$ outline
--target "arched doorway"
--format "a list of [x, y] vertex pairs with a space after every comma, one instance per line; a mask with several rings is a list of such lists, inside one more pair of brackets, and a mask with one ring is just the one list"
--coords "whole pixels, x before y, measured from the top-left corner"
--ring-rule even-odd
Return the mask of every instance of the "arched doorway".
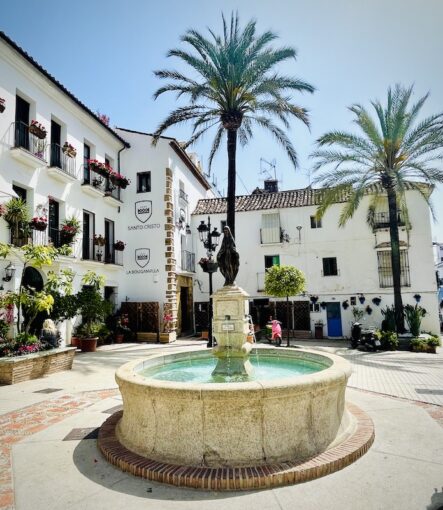
[[[34, 291], [38, 292], [43, 290], [44, 284], [43, 278], [39, 271], [33, 267], [26, 267], [23, 274], [22, 285], [32, 292]], [[38, 336], [39, 336], [44, 320], [48, 318], [48, 314], [45, 312], [40, 312], [32, 322], [29, 332]], [[24, 306], [23, 312], [25, 323], [27, 319], [27, 312]]]

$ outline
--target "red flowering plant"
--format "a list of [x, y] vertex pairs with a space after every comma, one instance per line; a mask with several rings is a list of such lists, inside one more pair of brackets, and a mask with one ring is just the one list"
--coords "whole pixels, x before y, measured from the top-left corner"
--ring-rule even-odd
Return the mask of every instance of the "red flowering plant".
[[114, 249], [118, 251], [124, 251], [125, 247], [125, 243], [123, 241], [119, 240], [114, 243]]
[[76, 217], [72, 216], [71, 218], [67, 218], [62, 222], [60, 232], [60, 237], [62, 244], [69, 244], [73, 242], [76, 236], [81, 230], [80, 225], [80, 221]]
[[33, 217], [30, 223], [30, 227], [35, 230], [42, 231], [46, 230], [48, 224], [48, 220], [46, 216], [37, 216]]
[[42, 139], [46, 138], [47, 132], [45, 127], [40, 123], [35, 120], [32, 120], [30, 125], [29, 128], [29, 132], [34, 135], [38, 138]]
[[95, 159], [90, 159], [89, 161], [88, 159], [89, 168], [96, 173], [104, 177], [110, 177], [113, 171], [111, 166], [105, 163], [99, 161]]
[[124, 189], [130, 184], [130, 180], [123, 175], [117, 172], [113, 172], [110, 176], [110, 179], [113, 184], [120, 187], [120, 188]]

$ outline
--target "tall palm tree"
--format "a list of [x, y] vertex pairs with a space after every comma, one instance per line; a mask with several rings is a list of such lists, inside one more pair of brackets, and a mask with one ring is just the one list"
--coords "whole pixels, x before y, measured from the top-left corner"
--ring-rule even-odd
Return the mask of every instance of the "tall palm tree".
[[219, 36], [209, 29], [210, 38], [206, 38], [195, 30], [188, 30], [180, 40], [190, 46], [190, 51], [175, 49], [168, 51], [168, 57], [176, 57], [189, 66], [191, 72], [189, 76], [173, 70], [160, 70], [155, 72], [157, 77], [171, 81], [153, 94], [155, 99], [165, 92], [176, 92], [178, 98], [184, 96], [189, 98], [189, 105], [176, 108], [162, 122], [154, 134], [154, 145], [162, 133], [170, 126], [188, 121], [193, 123], [192, 135], [183, 148], [190, 146], [212, 127], [216, 130], [209, 157], [209, 172], [214, 157], [225, 135], [227, 136], [228, 170], [227, 223], [234, 235], [235, 229], [236, 148], [238, 140], [242, 146], [246, 145], [252, 136], [252, 126], [257, 125], [270, 131], [279, 144], [284, 148], [293, 166], [297, 167], [297, 154], [285, 131], [272, 122], [271, 116], [277, 117], [285, 128], [289, 127], [289, 119], [293, 116], [309, 126], [307, 110], [292, 103], [291, 93], [295, 91], [315, 91], [311, 85], [298, 79], [281, 75], [274, 70], [277, 64], [296, 57], [296, 50], [286, 47], [275, 50], [270, 44], [278, 37], [269, 30], [260, 35], [256, 35], [256, 21], [250, 21], [241, 30], [237, 14], [232, 14], [229, 26], [223, 15], [223, 35]]
[[389, 213], [391, 257], [397, 332], [404, 332], [404, 321], [401, 291], [401, 274], [398, 217], [399, 210], [407, 211], [404, 193], [406, 189], [415, 189], [420, 193], [429, 205], [430, 191], [429, 185], [443, 182], [443, 170], [438, 164], [443, 157], [443, 113], [436, 114], [418, 122], [417, 117], [428, 96], [423, 96], [414, 104], [410, 104], [413, 87], [406, 88], [396, 84], [393, 90], [389, 87], [386, 106], [377, 101], [370, 102], [375, 111], [375, 118], [361, 105], [355, 104], [349, 108], [354, 115], [354, 121], [362, 133], [356, 134], [338, 131], [327, 132], [317, 140], [318, 148], [311, 156], [317, 159], [314, 168], [316, 172], [321, 171], [313, 182], [322, 185], [325, 189], [317, 214], [320, 218], [332, 204], [341, 201], [345, 192], [346, 200], [340, 215], [339, 225], [343, 226], [353, 215], [365, 194], [371, 191], [371, 200], [368, 215], [369, 220], [381, 196], [387, 197]]

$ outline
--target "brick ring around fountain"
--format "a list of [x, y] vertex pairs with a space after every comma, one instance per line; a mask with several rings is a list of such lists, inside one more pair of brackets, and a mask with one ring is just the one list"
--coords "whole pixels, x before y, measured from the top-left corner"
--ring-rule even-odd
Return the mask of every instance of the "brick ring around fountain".
[[100, 429], [98, 444], [100, 450], [108, 461], [123, 470], [144, 478], [173, 485], [211, 490], [234, 490], [266, 488], [303, 482], [329, 474], [354, 462], [368, 450], [374, 440], [374, 426], [368, 415], [354, 405], [345, 402], [345, 388], [351, 371], [349, 363], [339, 356], [298, 349], [260, 349], [251, 350], [251, 359], [263, 356], [278, 358], [286, 363], [317, 364], [323, 368], [311, 374], [277, 379], [222, 383], [179, 382], [145, 377], [138, 372], [154, 370], [170, 364], [188, 362], [205, 362], [211, 356], [207, 351], [181, 352], [168, 355], [155, 355], [145, 360], [129, 362], [117, 370], [116, 377], [123, 399], [124, 412], [120, 411], [111, 416]]

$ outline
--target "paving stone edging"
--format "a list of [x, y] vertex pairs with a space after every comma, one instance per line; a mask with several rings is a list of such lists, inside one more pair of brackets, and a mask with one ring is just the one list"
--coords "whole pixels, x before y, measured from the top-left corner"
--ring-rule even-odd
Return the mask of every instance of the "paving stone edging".
[[97, 446], [106, 460], [120, 469], [131, 474], [154, 481], [171, 485], [207, 490], [228, 491], [258, 489], [262, 489], [295, 484], [315, 479], [330, 474], [343, 468], [354, 462], [366, 453], [372, 444], [375, 436], [373, 423], [369, 415], [354, 404], [347, 403], [347, 407], [358, 423], [355, 432], [348, 438], [338, 445], [316, 456], [304, 461], [280, 463], [250, 467], [213, 468], [177, 465], [159, 462], [141, 456], [125, 448], [118, 440], [115, 434], [115, 428], [122, 415], [122, 411], [118, 411], [106, 420], [100, 429]]

